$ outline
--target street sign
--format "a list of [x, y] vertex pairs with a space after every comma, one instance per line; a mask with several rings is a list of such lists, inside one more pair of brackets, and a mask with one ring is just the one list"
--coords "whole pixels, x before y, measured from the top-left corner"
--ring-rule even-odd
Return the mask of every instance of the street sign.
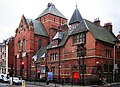
[[118, 65], [116, 63], [114, 66], [114, 69], [118, 69]]
[[53, 80], [53, 72], [48, 72], [48, 78], [49, 80]]

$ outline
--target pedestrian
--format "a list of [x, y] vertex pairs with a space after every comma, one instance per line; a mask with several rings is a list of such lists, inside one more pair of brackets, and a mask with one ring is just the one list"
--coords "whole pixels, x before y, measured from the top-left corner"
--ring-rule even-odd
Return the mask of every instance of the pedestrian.
[[99, 84], [100, 86], [103, 82], [101, 78], [99, 80]]
[[106, 83], [106, 78], [103, 78], [103, 84], [104, 86], [107, 82]]

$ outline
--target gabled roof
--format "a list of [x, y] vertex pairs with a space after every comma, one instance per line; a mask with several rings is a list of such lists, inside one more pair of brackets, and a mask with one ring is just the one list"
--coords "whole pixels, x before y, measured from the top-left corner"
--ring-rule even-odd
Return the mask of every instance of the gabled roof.
[[87, 20], [85, 20], [86, 23], [89, 29], [89, 30], [92, 34], [96, 40], [98, 40], [112, 44], [116, 44], [113, 42], [117, 40], [117, 37], [111, 32], [104, 28], [100, 26], [98, 26], [91, 22]]
[[113, 41], [117, 40], [116, 36], [111, 32], [104, 28], [100, 26], [98, 26], [91, 22], [87, 20], [83, 19], [76, 28], [72, 31], [70, 35], [72, 35], [83, 32], [87, 31], [91, 32], [91, 33], [96, 40], [98, 40], [112, 44], [115, 44]]
[[85, 21], [83, 20], [82, 19], [78, 26], [74, 29], [73, 30], [70, 34], [71, 35], [78, 34], [76, 33], [84, 32], [89, 30], [87, 25]]
[[52, 42], [48, 45], [47, 49], [50, 49], [59, 47], [64, 46], [67, 41], [70, 35], [71, 36], [79, 33], [86, 32], [91, 32], [91, 33], [96, 40], [98, 40], [111, 44], [116, 44], [112, 41], [116, 41], [117, 39], [117, 38], [114, 34], [110, 32], [106, 29], [102, 27], [97, 26], [93, 23], [87, 20], [83, 19], [75, 29], [73, 29], [73, 31], [69, 33], [69, 31], [64, 32], [60, 32], [63, 36], [63, 37], [58, 46], [52, 46]]
[[54, 46], [53, 47], [52, 42], [47, 46], [47, 50], [48, 49], [59, 47], [64, 46], [68, 38], [69, 34], [69, 32], [67, 31], [63, 32], [60, 32], [62, 36], [62, 40], [60, 42], [58, 46]]
[[37, 59], [36, 60], [38, 63], [39, 61], [39, 59], [45, 57], [46, 57], [47, 51], [46, 46], [42, 47], [38, 50], [38, 52], [32, 57]]
[[42, 22], [35, 20], [30, 19], [26, 19], [27, 24], [28, 26], [31, 21], [32, 21], [34, 28], [34, 34], [45, 36], [49, 37], [48, 36], [48, 35], [43, 24], [42, 23]]
[[39, 18], [49, 13], [55, 15], [66, 19], [66, 17], [59, 11], [58, 10], [55, 6], [54, 4], [50, 3], [48, 3], [48, 7], [37, 17]]
[[77, 6], [69, 22], [69, 25], [76, 23], [80, 23], [80, 22], [82, 19], [82, 17], [78, 9], [77, 10]]

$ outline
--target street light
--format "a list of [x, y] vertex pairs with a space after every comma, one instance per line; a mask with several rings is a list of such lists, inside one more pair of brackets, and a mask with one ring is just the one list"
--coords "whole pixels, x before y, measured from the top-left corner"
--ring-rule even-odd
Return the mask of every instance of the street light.
[[58, 58], [59, 56], [58, 65], [58, 71], [59, 77], [58, 75], [59, 82], [59, 84], [61, 80], [60, 75], [60, 70], [61, 66], [60, 61], [60, 47], [59, 49], [59, 54]]
[[61, 80], [60, 75], [60, 70], [61, 66], [60, 65], [60, 60], [59, 63], [59, 67], [58, 65], [59, 71], [59, 84]]
[[82, 60], [82, 68], [81, 66], [82, 70], [82, 84], [84, 87], [84, 75], [86, 67], [84, 64], [84, 57], [86, 54], [86, 47], [85, 49], [84, 44], [81, 44], [77, 45], [77, 57], [79, 57], [79, 63], [78, 61], [79, 65], [79, 80], [80, 78], [80, 57]]
[[116, 43], [120, 41], [118, 40], [112, 41], [116, 44], [114, 44], [114, 65], [113, 69], [114, 67], [113, 72], [113, 82], [117, 82], [116, 81], [117, 76], [115, 75], [117, 75], [116, 72], [118, 68], [116, 61], [116, 45], [117, 47]]
[[99, 76], [99, 80], [101, 78], [102, 79], [103, 78], [102, 75], [102, 68], [98, 61], [96, 62], [97, 66], [97, 72]]
[[103, 83], [103, 73], [102, 66], [100, 65], [98, 61], [96, 62], [97, 66], [97, 71], [99, 82], [100, 85], [102, 81]]
[[24, 66], [24, 62], [22, 60], [21, 65], [21, 76], [23, 80], [23, 72]]

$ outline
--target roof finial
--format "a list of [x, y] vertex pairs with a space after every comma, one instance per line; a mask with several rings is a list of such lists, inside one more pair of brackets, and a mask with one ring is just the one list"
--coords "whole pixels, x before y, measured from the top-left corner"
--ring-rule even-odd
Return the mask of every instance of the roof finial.
[[76, 3], [76, 9], [77, 7], [77, 1]]
[[77, 7], [77, 1], [76, 3], [76, 9]]

